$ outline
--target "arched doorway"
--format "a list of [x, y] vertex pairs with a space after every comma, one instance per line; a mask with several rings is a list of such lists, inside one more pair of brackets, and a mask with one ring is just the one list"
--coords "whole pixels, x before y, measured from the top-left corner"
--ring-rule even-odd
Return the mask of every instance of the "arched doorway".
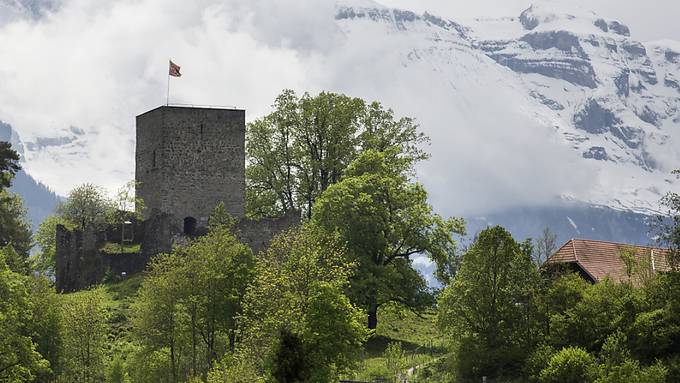
[[184, 218], [184, 234], [189, 236], [195, 234], [197, 222], [195, 218], [191, 217], [188, 217]]

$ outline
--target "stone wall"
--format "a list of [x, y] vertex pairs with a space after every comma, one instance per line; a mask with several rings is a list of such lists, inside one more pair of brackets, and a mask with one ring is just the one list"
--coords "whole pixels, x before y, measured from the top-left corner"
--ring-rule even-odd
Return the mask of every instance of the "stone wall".
[[277, 234], [300, 224], [300, 212], [296, 211], [290, 211], [283, 217], [276, 219], [270, 219], [254, 220], [244, 219], [240, 220], [236, 228], [237, 235], [242, 242], [250, 246], [255, 254], [265, 249], [273, 237]]
[[[99, 232], [75, 230], [69, 230], [58, 224], [56, 234], [56, 252], [55, 256], [56, 270], [56, 289], [60, 292], [69, 292], [81, 290], [100, 283], [108, 276], [119, 276], [123, 273], [130, 275], [144, 270], [152, 254], [148, 252], [126, 253], [110, 253], [100, 250], [108, 242], [120, 242], [120, 229], [111, 227]], [[135, 242], [144, 248], [144, 244], [148, 242], [153, 243], [155, 239], [153, 235], [145, 240], [143, 223], [135, 223], [133, 226], [136, 233]]]
[[176, 217], [178, 226], [183, 226], [184, 218], [193, 217], [199, 226], [205, 225], [211, 212], [219, 202], [223, 202], [227, 212], [236, 217], [243, 217], [245, 207], [245, 110], [240, 110], [163, 106], [138, 116], [136, 122], [136, 180], [139, 184], [137, 193], [145, 202], [147, 209], [145, 218], [149, 218], [153, 210]]
[[78, 230], [70, 231], [63, 226], [58, 225], [56, 232], [56, 253], [55, 257], [56, 265], [56, 289], [60, 292], [69, 292], [82, 289], [97, 283], [103, 278], [104, 274], [103, 258], [99, 256], [99, 249], [105, 244], [105, 234], [88, 231], [83, 232]]

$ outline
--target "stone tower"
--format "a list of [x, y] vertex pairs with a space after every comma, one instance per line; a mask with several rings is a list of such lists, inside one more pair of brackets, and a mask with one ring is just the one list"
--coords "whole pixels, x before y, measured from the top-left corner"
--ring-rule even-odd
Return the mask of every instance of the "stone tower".
[[166, 106], [161, 106], [136, 117], [136, 168], [137, 196], [143, 199], [146, 207], [145, 218], [150, 218], [157, 214], [168, 214], [178, 227], [184, 227], [184, 234], [193, 234], [197, 227], [204, 226], [212, 211], [219, 202], [223, 202], [228, 213], [238, 218], [243, 217], [245, 209], [245, 110]]

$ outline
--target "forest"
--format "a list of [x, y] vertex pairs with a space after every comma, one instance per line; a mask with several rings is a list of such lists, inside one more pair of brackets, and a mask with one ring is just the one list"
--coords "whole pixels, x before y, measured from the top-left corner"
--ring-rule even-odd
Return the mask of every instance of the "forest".
[[[67, 295], [55, 292], [55, 228], [102, 228], [143, 212], [144, 202], [135, 198], [133, 181], [114, 194], [88, 183], [76, 187], [56, 211], [32, 234], [20, 196], [7, 191], [20, 168], [18, 155], [7, 142], [0, 142], [0, 382], [249, 382], [540, 382], [655, 383], [680, 381], [680, 194], [670, 192], [658, 203], [664, 214], [649, 224], [661, 247], [668, 248], [668, 272], [653, 272], [638, 258], [622, 252], [628, 279], [620, 283], [606, 279], [594, 285], [565, 268], [547, 268], [543, 263], [556, 249], [555, 239], [547, 229], [540, 238], [515, 239], [504, 227], [492, 226], [478, 233], [467, 233], [464, 219], [437, 215], [415, 171], [419, 163], [428, 159], [428, 140], [413, 118], [399, 117], [381, 104], [326, 91], [314, 96], [285, 90], [275, 100], [270, 114], [248, 123], [246, 135], [246, 204], [248, 218], [276, 218], [293, 209], [301, 213], [302, 224], [275, 237], [266, 249], [256, 254], [238, 240], [234, 219], [218, 204], [209, 220], [206, 233], [153, 258], [145, 271], [135, 275], [108, 275], [104, 284]], [[414, 266], [415, 257], [425, 257], [436, 265], [437, 288], [432, 288]]]

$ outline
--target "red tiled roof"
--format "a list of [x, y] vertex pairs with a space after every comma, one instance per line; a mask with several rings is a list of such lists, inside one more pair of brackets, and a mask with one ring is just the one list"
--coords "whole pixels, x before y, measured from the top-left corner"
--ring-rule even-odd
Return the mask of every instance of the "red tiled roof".
[[626, 267], [620, 256], [621, 252], [627, 248], [635, 249], [635, 254], [638, 260], [649, 260], [653, 272], [668, 271], [669, 267], [666, 257], [668, 250], [659, 248], [646, 247], [610, 242], [592, 240], [572, 239], [567, 242], [554, 254], [547, 260], [546, 264], [570, 263], [576, 265], [592, 278], [596, 282], [608, 277], [614, 281], [627, 281]]

